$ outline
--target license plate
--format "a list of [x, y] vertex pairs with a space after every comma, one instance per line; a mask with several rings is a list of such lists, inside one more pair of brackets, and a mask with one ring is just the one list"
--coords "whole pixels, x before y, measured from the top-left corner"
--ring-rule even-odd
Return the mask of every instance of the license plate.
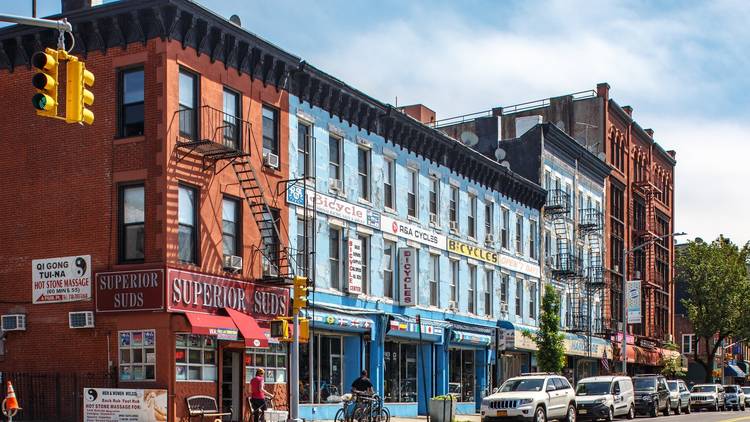
[[580, 414], [587, 414], [588, 411], [585, 409], [581, 409], [577, 412]]
[[496, 416], [500, 417], [504, 417], [507, 416], [507, 411], [505, 410], [499, 410], [496, 412]]

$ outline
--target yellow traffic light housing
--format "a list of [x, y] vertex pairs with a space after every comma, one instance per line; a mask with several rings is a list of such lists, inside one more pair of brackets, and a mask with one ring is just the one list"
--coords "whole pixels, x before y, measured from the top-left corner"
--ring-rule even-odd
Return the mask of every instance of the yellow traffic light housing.
[[270, 321], [270, 334], [272, 338], [276, 338], [284, 340], [289, 338], [289, 325], [287, 320], [283, 319], [275, 319]]
[[70, 56], [67, 65], [66, 104], [66, 115], [65, 120], [69, 123], [85, 123], [91, 125], [94, 120], [94, 113], [86, 107], [92, 105], [94, 101], [94, 95], [88, 88], [92, 87], [95, 79], [93, 73], [87, 70], [84, 63], [79, 61], [75, 56]]
[[[31, 61], [33, 66], [40, 70], [32, 77], [32, 84], [39, 91], [32, 97], [32, 103], [38, 115], [49, 117], [57, 117], [58, 109], [58, 69], [60, 61], [60, 51], [48, 48], [43, 52], [38, 52], [33, 55]], [[63, 59], [66, 57], [66, 53], [62, 51]]]
[[309, 323], [310, 323], [309, 319], [305, 318], [300, 318], [299, 321], [299, 341], [302, 343], [307, 343], [309, 340]]
[[308, 290], [308, 278], [303, 276], [295, 276], [293, 280], [292, 314], [292, 315], [296, 315], [302, 310], [306, 308], [308, 300], [307, 298]]

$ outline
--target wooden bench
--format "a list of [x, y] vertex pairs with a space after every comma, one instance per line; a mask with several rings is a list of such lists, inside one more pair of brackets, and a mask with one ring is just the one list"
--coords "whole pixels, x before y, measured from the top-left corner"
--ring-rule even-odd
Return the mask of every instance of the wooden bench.
[[194, 396], [186, 397], [186, 402], [190, 420], [194, 417], [200, 417], [201, 422], [207, 419], [214, 421], [217, 420], [222, 420], [224, 416], [231, 416], [233, 412], [219, 412], [217, 401], [214, 397], [201, 395]]

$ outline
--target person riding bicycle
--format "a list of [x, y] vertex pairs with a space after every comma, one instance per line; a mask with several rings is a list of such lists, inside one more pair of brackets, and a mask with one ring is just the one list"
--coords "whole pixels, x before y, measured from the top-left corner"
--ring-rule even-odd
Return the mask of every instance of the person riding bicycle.
[[356, 395], [372, 395], [374, 390], [373, 384], [368, 377], [368, 373], [367, 370], [362, 370], [360, 377], [354, 380], [351, 386], [352, 388], [352, 392]]
[[253, 410], [253, 418], [254, 422], [259, 422], [264, 419], [264, 413], [267, 408], [266, 401], [266, 397], [273, 398], [273, 394], [266, 391], [264, 387], [264, 369], [258, 368], [256, 371], [256, 376], [250, 381], [251, 397], [251, 403]]

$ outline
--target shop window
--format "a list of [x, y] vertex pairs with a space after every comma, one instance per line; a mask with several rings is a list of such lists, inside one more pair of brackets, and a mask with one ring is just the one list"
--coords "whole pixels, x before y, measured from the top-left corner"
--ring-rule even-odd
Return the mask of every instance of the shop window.
[[287, 383], [287, 356], [285, 344], [270, 344], [268, 349], [252, 348], [246, 349], [245, 354], [245, 379], [248, 384], [255, 376], [256, 370], [261, 368], [265, 370], [264, 380], [268, 384], [280, 383], [282, 384]]
[[344, 377], [343, 366], [343, 338], [339, 336], [332, 336], [316, 335], [313, 342], [313, 357], [310, 356], [310, 343], [300, 344], [300, 402], [307, 403], [317, 403], [338, 402], [343, 391], [343, 381]]
[[417, 346], [413, 344], [386, 341], [384, 345], [384, 401], [394, 403], [409, 403], [417, 401]]
[[475, 354], [474, 350], [451, 349], [449, 352], [449, 393], [455, 395], [460, 402], [475, 402], [475, 397], [476, 381]]
[[216, 337], [187, 334], [177, 334], [176, 339], [175, 359], [176, 365], [176, 378], [179, 382], [181, 380], [194, 381], [215, 381], [217, 378], [217, 346]]
[[118, 333], [119, 343], [119, 381], [151, 381], [155, 380], [155, 365], [156, 361], [155, 342], [155, 330], [141, 330], [139, 331], [121, 331]]

